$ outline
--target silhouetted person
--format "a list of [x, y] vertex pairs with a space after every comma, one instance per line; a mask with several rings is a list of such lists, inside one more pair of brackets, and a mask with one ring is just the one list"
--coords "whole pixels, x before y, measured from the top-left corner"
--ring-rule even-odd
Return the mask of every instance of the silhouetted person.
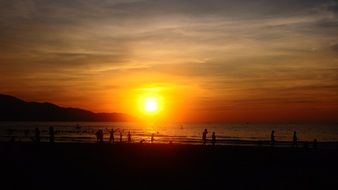
[[152, 134], [151, 139], [151, 143], [155, 142], [154, 141], [154, 134]]
[[298, 139], [296, 131], [294, 131], [293, 136], [293, 147], [297, 147], [298, 145]]
[[55, 141], [55, 135], [54, 128], [53, 127], [49, 127], [49, 137], [50, 143], [54, 143]]
[[318, 145], [317, 139], [314, 139], [313, 144], [313, 149], [317, 149], [317, 143]]
[[103, 143], [103, 132], [101, 129], [96, 132], [97, 142]]
[[271, 135], [271, 146], [274, 146], [275, 144], [275, 132], [276, 131], [272, 130]]
[[131, 143], [131, 134], [129, 130], [128, 135], [128, 143]]
[[115, 133], [114, 129], [111, 129], [109, 132], [110, 136], [109, 141], [109, 143], [114, 143], [114, 133]]
[[203, 145], [205, 145], [207, 140], [207, 133], [208, 133], [207, 129], [205, 129], [202, 136]]
[[97, 144], [99, 142], [100, 134], [99, 135], [100, 131], [99, 133], [100, 130], [99, 130], [95, 133], [97, 140]]
[[103, 143], [104, 141], [104, 135], [103, 130], [101, 130], [100, 135], [100, 142]]
[[35, 128], [35, 141], [36, 143], [40, 143], [40, 132], [39, 128]]
[[216, 140], [216, 136], [214, 131], [212, 134], [212, 145], [215, 146]]
[[120, 143], [122, 143], [122, 137], [123, 135], [120, 129]]

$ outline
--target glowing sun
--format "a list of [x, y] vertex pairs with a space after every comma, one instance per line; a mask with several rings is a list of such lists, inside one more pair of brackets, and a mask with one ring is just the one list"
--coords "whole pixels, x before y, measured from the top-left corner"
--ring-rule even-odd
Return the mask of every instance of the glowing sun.
[[157, 111], [158, 109], [158, 103], [157, 99], [153, 97], [148, 97], [150, 98], [146, 98], [144, 102], [144, 110], [147, 112], [152, 113]]

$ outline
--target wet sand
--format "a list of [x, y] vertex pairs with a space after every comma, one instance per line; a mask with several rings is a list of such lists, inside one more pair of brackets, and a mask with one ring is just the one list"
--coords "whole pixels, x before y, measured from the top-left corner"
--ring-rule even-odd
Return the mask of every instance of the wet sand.
[[14, 144], [0, 143], [2, 171], [3, 176], [1, 186], [7, 189], [126, 189], [232, 189], [327, 189], [338, 185], [338, 149], [310, 149], [281, 147], [275, 148], [266, 147], [226, 146], [216, 146], [153, 144], [100, 144], [66, 143], [48, 144], [18, 143]]

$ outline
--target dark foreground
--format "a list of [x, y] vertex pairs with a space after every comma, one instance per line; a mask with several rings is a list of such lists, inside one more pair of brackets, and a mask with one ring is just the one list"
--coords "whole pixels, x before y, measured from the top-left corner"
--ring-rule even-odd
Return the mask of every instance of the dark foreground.
[[115, 145], [105, 144], [28, 144], [11, 144], [1, 143], [0, 147], [1, 155], [1, 189], [119, 189], [210, 189], [214, 188], [229, 189], [328, 189], [338, 186], [338, 150], [322, 150], [283, 148], [257, 147], [202, 146], [190, 145], [138, 144], [119, 144]]

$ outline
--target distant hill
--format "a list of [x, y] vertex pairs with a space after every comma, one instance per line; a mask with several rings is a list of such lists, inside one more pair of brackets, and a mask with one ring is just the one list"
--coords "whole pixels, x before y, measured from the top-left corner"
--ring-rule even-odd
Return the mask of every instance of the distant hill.
[[75, 108], [67, 108], [61, 107], [51, 103], [26, 102], [15, 97], [6, 95], [0, 95], [0, 121], [95, 121], [97, 122], [102, 121], [119, 122], [134, 121], [137, 119], [127, 114], [119, 113], [96, 113], [86, 110]]

